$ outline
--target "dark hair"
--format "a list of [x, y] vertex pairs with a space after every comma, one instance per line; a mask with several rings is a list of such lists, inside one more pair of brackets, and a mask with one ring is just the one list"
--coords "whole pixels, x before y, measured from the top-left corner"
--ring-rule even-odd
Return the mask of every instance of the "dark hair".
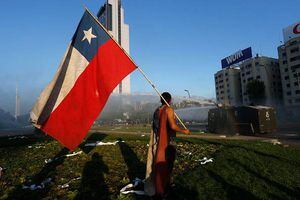
[[[171, 98], [172, 98], [170, 93], [166, 92], [164, 92], [163, 94], [162, 92], [162, 96], [169, 104], [171, 100]], [[166, 104], [162, 98], [161, 97], [161, 102], [164, 106]]]

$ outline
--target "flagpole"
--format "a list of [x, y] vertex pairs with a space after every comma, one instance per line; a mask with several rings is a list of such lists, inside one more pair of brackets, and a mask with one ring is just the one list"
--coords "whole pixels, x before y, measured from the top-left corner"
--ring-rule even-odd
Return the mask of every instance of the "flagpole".
[[[113, 35], [108, 32], [107, 30], [98, 20], [90, 11], [85, 5], [83, 5], [84, 9], [91, 15], [101, 28], [105, 30], [105, 31], [111, 38], [123, 51], [131, 61], [132, 62], [134, 63], [137, 68], [143, 76], [156, 92], [165, 103], [168, 107], [172, 107], [170, 105], [161, 94], [158, 90], [154, 84], [147, 76], [144, 72], [134, 61], [131, 57], [121, 45], [114, 39]], [[188, 129], [187, 128], [179, 117], [174, 110], [174, 114], [177, 119], [184, 128], [184, 129]]]
[[[168, 107], [172, 107], [170, 105], [161, 94], [151, 80], [149, 79], [141, 68], [137, 66], [138, 69], [144, 77], [156, 92], [162, 99]], [[183, 129], [187, 129], [187, 128], [179, 117], [174, 110], [174, 114], [175, 116], [183, 127], [185, 128]]]

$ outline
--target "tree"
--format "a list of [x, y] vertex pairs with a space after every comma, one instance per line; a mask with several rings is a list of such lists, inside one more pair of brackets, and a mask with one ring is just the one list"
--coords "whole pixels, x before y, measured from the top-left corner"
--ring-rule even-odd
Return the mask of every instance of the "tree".
[[247, 83], [246, 87], [249, 98], [250, 101], [254, 104], [264, 104], [265, 102], [265, 85], [263, 81], [255, 80], [252, 81]]

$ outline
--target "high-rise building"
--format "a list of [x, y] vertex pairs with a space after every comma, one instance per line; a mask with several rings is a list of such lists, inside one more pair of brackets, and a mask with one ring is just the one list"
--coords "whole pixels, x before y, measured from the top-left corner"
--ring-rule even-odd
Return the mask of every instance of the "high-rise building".
[[216, 95], [218, 105], [219, 104], [221, 104], [229, 106], [237, 106], [241, 104], [242, 102], [241, 92], [240, 73], [240, 69], [238, 68], [226, 68], [219, 71], [214, 75], [215, 79]]
[[289, 39], [282, 45], [278, 47], [278, 52], [279, 62], [281, 74], [283, 93], [284, 105], [288, 107], [299, 106], [300, 106], [300, 33], [299, 36]]
[[282, 105], [282, 90], [281, 77], [279, 68], [278, 59], [262, 56], [258, 56], [246, 59], [239, 63], [230, 67], [224, 68], [218, 72], [214, 75], [215, 79], [216, 93], [217, 103], [229, 106], [248, 105], [253, 103], [249, 97], [247, 89], [248, 84], [254, 80], [258, 80], [264, 83], [265, 89], [265, 98], [264, 105], [273, 106]]
[[[124, 10], [121, 3], [121, 0], [107, 0], [105, 4], [101, 7], [97, 15], [97, 16], [99, 20], [114, 37], [117, 41], [129, 55], [130, 52], [129, 39], [129, 25], [124, 23]], [[124, 78], [120, 84], [114, 89], [113, 93], [118, 94], [130, 94], [131, 90], [130, 81], [130, 75], [128, 75], [128, 76]]]
[[243, 102], [244, 105], [248, 105], [252, 103], [247, 92], [247, 86], [251, 81], [256, 80], [263, 82], [265, 87], [265, 105], [271, 106], [275, 106], [281, 104], [282, 100], [282, 89], [280, 72], [279, 68], [278, 59], [262, 56], [257, 56], [246, 60], [239, 65], [241, 71], [240, 74]]

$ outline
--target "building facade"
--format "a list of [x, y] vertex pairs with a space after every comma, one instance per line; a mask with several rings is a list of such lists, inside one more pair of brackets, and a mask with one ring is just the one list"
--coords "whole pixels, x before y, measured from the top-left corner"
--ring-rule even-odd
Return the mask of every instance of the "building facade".
[[[236, 102], [240, 102], [245, 105], [248, 105], [252, 103], [247, 92], [247, 86], [251, 81], [256, 80], [262, 81], [265, 86], [265, 105], [272, 106], [279, 106], [278, 108], [283, 104], [287, 110], [300, 115], [299, 113], [300, 107], [300, 21], [299, 21], [283, 29], [283, 45], [281, 45], [277, 48], [278, 52], [278, 59], [262, 56], [258, 56], [251, 58], [249, 58], [239, 63], [235, 69], [234, 73], [239, 74], [240, 78], [239, 77], [240, 82], [238, 84], [237, 77], [231, 80], [227, 77], [229, 73], [228, 71], [233, 71], [232, 68], [223, 69], [215, 74], [215, 81], [217, 102], [226, 105], [236, 105]], [[240, 87], [241, 91], [240, 99], [238, 98], [237, 93], [231, 94]], [[238, 59], [237, 55], [233, 55], [233, 59]], [[234, 101], [232, 101], [231, 97], [235, 97]], [[226, 58], [231, 59], [232, 56]]]
[[[124, 23], [124, 10], [121, 3], [121, 0], [107, 0], [107, 1], [100, 9], [97, 15], [97, 16], [99, 20], [114, 37], [123, 48], [128, 54], [130, 53], [129, 36], [129, 25]], [[118, 94], [130, 94], [131, 90], [130, 79], [130, 75], [128, 75], [128, 76], [124, 78], [120, 84], [114, 89], [113, 93]]]
[[236, 106], [241, 105], [242, 101], [241, 91], [240, 74], [240, 69], [238, 68], [226, 68], [219, 71], [214, 75], [215, 79], [216, 96], [218, 104], [222, 104], [228, 106]]
[[296, 106], [300, 106], [300, 37], [296, 37], [288, 40], [282, 45], [278, 47], [278, 53], [282, 84], [283, 92], [284, 105], [290, 107]]
[[263, 82], [265, 87], [265, 105], [272, 106], [280, 105], [282, 101], [282, 88], [280, 71], [278, 61], [278, 59], [262, 56], [257, 56], [246, 60], [239, 65], [240, 69], [240, 75], [242, 94], [242, 101], [244, 105], [249, 105], [254, 102], [252, 102], [247, 91], [247, 86], [251, 81], [256, 80]]

